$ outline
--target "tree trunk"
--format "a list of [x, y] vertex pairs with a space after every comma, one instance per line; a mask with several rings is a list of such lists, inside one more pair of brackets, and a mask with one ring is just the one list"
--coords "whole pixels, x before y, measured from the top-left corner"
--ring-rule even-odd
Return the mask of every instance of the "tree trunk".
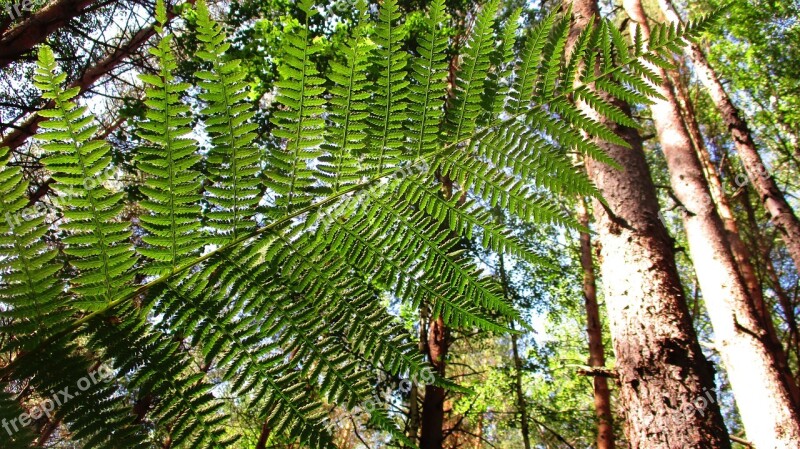
[[[120, 64], [132, 53], [140, 47], [155, 34], [155, 24], [150, 24], [140, 30], [127, 42], [119, 47], [92, 66], [86, 69], [80, 78], [70, 83], [66, 88], [78, 87], [80, 95], [89, 90], [97, 80], [103, 77]], [[35, 113], [30, 115], [10, 133], [6, 135], [0, 143], [0, 147], [7, 147], [12, 150], [24, 144], [26, 140], [37, 132], [39, 124], [45, 118]], [[44, 109], [52, 108], [55, 104], [51, 101], [43, 105]], [[171, 21], [175, 16], [174, 11], [170, 10], [167, 17]], [[193, 4], [195, 0], [189, 0], [188, 3]]]
[[[442, 387], [431, 385], [426, 385], [422, 411], [420, 449], [442, 449], [444, 436], [443, 432], [445, 391]], [[439, 317], [430, 317], [427, 335], [427, 350], [431, 364], [438, 375], [444, 377], [446, 373], [446, 359], [449, 343], [449, 332], [440, 313]]]
[[788, 293], [781, 284], [780, 278], [776, 270], [770, 254], [770, 245], [761, 231], [756, 220], [755, 212], [749, 198], [749, 189], [745, 188], [739, 196], [739, 200], [748, 218], [748, 223], [753, 234], [756, 248], [762, 260], [765, 271], [782, 311], [789, 333], [789, 340], [786, 345], [785, 349], [787, 353], [794, 353], [796, 359], [800, 362], [800, 330], [798, 330], [797, 317], [795, 313], [795, 305]]
[[[737, 267], [720, 218], [716, 211], [700, 162], [692, 148], [691, 139], [684, 125], [667, 73], [662, 68], [650, 66], [664, 81], [655, 88], [664, 99], [655, 99], [650, 108], [670, 174], [672, 188], [683, 209], [683, 221], [694, 267], [705, 301], [714, 332], [717, 348], [726, 367], [748, 437], [759, 449], [797, 447], [800, 443], [800, 421], [790, 391], [775, 356], [770, 351], [769, 338], [762, 326]], [[638, 24], [645, 40], [649, 39], [649, 26], [640, 0], [624, 0], [623, 5], [631, 20], [632, 29]]]
[[[608, 207], [596, 201], [593, 208], [601, 250], [599, 259], [619, 382], [620, 408], [626, 422], [625, 431], [630, 449], [665, 449], [684, 448], [730, 449], [730, 443], [714, 393], [714, 371], [702, 353], [693, 328], [675, 263], [671, 240], [660, 220], [656, 192], [642, 150], [642, 138], [635, 129], [608, 123], [611, 129], [629, 144], [631, 148], [602, 142], [597, 142], [624, 170], [620, 170], [592, 160], [586, 162], [587, 172], [601, 191]], [[599, 17], [596, 0], [573, 0], [574, 25], [571, 29], [568, 47], [572, 48], [591, 17]], [[700, 414], [690, 407], [693, 402], [704, 397], [712, 398]], [[607, 123], [586, 105], [580, 105], [586, 113]], [[607, 99], [628, 113], [630, 108], [621, 101]]]
[[[583, 292], [587, 317], [587, 330], [589, 345], [589, 358], [588, 362], [590, 367], [605, 368], [605, 351], [602, 338], [602, 331], [597, 294], [591, 243], [591, 238], [588, 232], [580, 232], [580, 259], [583, 272]], [[615, 443], [613, 425], [613, 418], [608, 380], [605, 376], [593, 376], [595, 414], [597, 418], [597, 449], [614, 449]], [[589, 229], [589, 215], [583, 198], [579, 198], [577, 205], [578, 219], [582, 226]]]
[[[51, 33], [66, 25], [69, 21], [83, 12], [95, 0], [57, 0], [48, 3], [29, 17], [0, 36], [0, 70], [19, 58], [38, 44], [42, 43]], [[11, 1], [9, 5], [19, 5], [23, 2]]]
[[[745, 169], [772, 221], [782, 234], [782, 238], [794, 262], [796, 268], [800, 274], [800, 222], [773, 179], [768, 173], [758, 152], [747, 123], [729, 97], [715, 72], [708, 62], [701, 48], [697, 44], [689, 43], [685, 50], [692, 60], [697, 74], [709, 93], [731, 134], [733, 142]], [[670, 22], [681, 22], [670, 0], [658, 0], [661, 8]]]
[[743, 280], [750, 300], [759, 320], [760, 326], [766, 333], [769, 343], [769, 350], [773, 354], [779, 366], [779, 370], [789, 390], [795, 405], [800, 404], [800, 389], [798, 389], [791, 371], [786, 353], [778, 336], [773, 321], [773, 316], [763, 296], [761, 283], [751, 260], [750, 252], [740, 237], [739, 229], [729, 201], [716, 168], [713, 164], [701, 133], [694, 111], [693, 106], [683, 85], [678, 77], [672, 75], [675, 95], [694, 149], [702, 165], [705, 176], [707, 180], [710, 193], [721, 218], [736, 265]]

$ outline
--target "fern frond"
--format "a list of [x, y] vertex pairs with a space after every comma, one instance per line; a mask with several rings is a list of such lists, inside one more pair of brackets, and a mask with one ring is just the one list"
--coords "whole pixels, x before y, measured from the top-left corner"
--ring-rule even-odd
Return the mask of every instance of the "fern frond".
[[579, 227], [578, 223], [568, 214], [563, 211], [552, 197], [544, 193], [537, 192], [531, 189], [526, 181], [517, 177], [493, 170], [483, 162], [470, 157], [468, 151], [460, 150], [444, 157], [433, 166], [444, 175], [454, 180], [464, 190], [472, 192], [486, 202], [490, 208], [499, 208], [506, 209], [512, 214], [529, 223], [546, 223], [557, 224], [573, 228]]
[[447, 226], [451, 231], [468, 239], [480, 237], [479, 244], [488, 250], [512, 255], [537, 266], [550, 266], [550, 261], [538, 257], [523, 244], [509, 229], [498, 224], [485, 208], [468, 198], [464, 199], [462, 204], [460, 198], [456, 197], [449, 200], [444, 199], [439, 190], [414, 177], [402, 179], [398, 187], [397, 194], [409, 204], [414, 204], [421, 210], [438, 222]]
[[409, 119], [405, 99], [409, 93], [406, 67], [408, 62], [408, 54], [401, 50], [404, 25], [399, 23], [401, 13], [395, 0], [385, 0], [380, 6], [377, 25], [373, 39], [377, 45], [371, 61], [380, 72], [375, 84], [374, 96], [371, 102], [369, 124], [369, 144], [371, 149], [365, 156], [368, 176], [374, 172], [381, 173], [385, 167], [394, 167], [402, 159], [405, 136], [402, 124]]
[[42, 111], [40, 115], [47, 118], [40, 126], [44, 131], [36, 136], [46, 154], [42, 161], [55, 181], [53, 188], [64, 200], [60, 208], [65, 220], [59, 227], [70, 234], [63, 238], [64, 250], [79, 273], [71, 278], [71, 291], [80, 296], [80, 307], [90, 310], [104, 307], [116, 293], [130, 291], [133, 275], [130, 270], [136, 263], [132, 247], [128, 241], [131, 234], [127, 223], [118, 219], [122, 206], [123, 192], [113, 192], [102, 184], [113, 176], [109, 143], [90, 139], [99, 128], [92, 124], [94, 117], [86, 113], [86, 108], [77, 106], [72, 100], [78, 93], [78, 89], [62, 89], [67, 74], [58, 73], [55, 58], [51, 49], [47, 46], [40, 48], [34, 83], [42, 92], [42, 97], [55, 103], [53, 109]]
[[571, 82], [566, 83], [566, 85], [559, 85], [559, 74], [564, 66], [564, 52], [569, 34], [570, 27], [571, 5], [563, 18], [555, 23], [542, 49], [542, 63], [539, 69], [539, 73], [537, 77], [536, 100], [546, 102], [550, 99], [555, 96], [559, 88], [568, 88], [572, 86]]
[[500, 0], [491, 0], [483, 6], [477, 16], [474, 27], [463, 54], [463, 61], [454, 81], [453, 92], [454, 98], [452, 104], [447, 108], [446, 121], [446, 129], [449, 135], [448, 142], [460, 142], [463, 138], [472, 134], [476, 128], [481, 110], [481, 98], [484, 94], [485, 80], [491, 64], [491, 57], [495, 47], [493, 26], [495, 21]]
[[512, 173], [540, 188], [567, 195], [599, 197], [600, 193], [584, 172], [575, 169], [567, 153], [554, 145], [545, 136], [537, 135], [535, 131], [517, 122], [501, 128], [478, 141], [474, 148], [478, 154], [499, 171], [510, 169]]
[[[325, 142], [322, 147], [326, 153], [319, 158], [320, 179], [327, 181], [333, 191], [337, 191], [346, 186], [351, 185], [361, 177], [358, 168], [356, 155], [366, 147], [368, 110], [367, 102], [370, 97], [370, 92], [367, 86], [367, 68], [372, 46], [365, 37], [363, 26], [357, 26], [351, 39], [340, 48], [344, 56], [344, 64], [332, 60], [328, 76], [331, 83], [327, 114], [330, 125], [326, 127]], [[362, 4], [361, 15], [363, 21], [366, 6]]]
[[516, 55], [514, 49], [517, 39], [518, 23], [522, 13], [522, 8], [517, 8], [508, 17], [500, 32], [500, 44], [492, 53], [490, 59], [491, 67], [486, 76], [485, 87], [482, 97], [482, 113], [478, 123], [479, 127], [489, 123], [502, 112], [505, 105], [506, 98], [511, 86], [513, 70], [513, 65]]
[[310, 1], [304, 1], [299, 5], [305, 16], [304, 25], [286, 34], [284, 62], [279, 69], [282, 78], [276, 83], [278, 90], [276, 101], [284, 107], [275, 112], [272, 121], [276, 126], [273, 135], [285, 140], [286, 144], [270, 153], [267, 186], [276, 193], [275, 207], [287, 213], [310, 204], [313, 199], [313, 190], [316, 183], [315, 173], [308, 162], [321, 156], [320, 144], [324, 141], [323, 137], [325, 123], [322, 117], [325, 100], [320, 97], [325, 90], [325, 80], [320, 77], [312, 56], [320, 51], [320, 46], [311, 40], [308, 25], [311, 16], [317, 13]]
[[509, 114], [516, 116], [522, 114], [531, 102], [543, 51], [548, 36], [558, 17], [557, 11], [553, 11], [535, 25], [526, 40], [520, 60], [514, 71], [514, 79], [506, 109]]
[[446, 85], [447, 67], [446, 56], [447, 38], [441, 29], [441, 24], [445, 15], [444, 0], [433, 0], [426, 20], [424, 30], [419, 37], [417, 50], [420, 55], [412, 59], [412, 83], [409, 87], [409, 111], [414, 120], [409, 120], [407, 125], [411, 149], [411, 156], [415, 159], [436, 150], [440, 124], [442, 119], [444, 102], [443, 93]]
[[209, 224], [221, 234], [235, 240], [239, 235], [252, 231], [255, 227], [253, 217], [256, 206], [260, 200], [260, 184], [258, 178], [260, 155], [253, 142], [257, 125], [251, 121], [254, 114], [247, 99], [248, 93], [245, 73], [239, 60], [227, 60], [225, 54], [230, 46], [221, 27], [211, 19], [205, 1], [199, 0], [196, 6], [197, 11], [198, 39], [204, 44], [196, 56], [210, 66], [210, 70], [200, 71], [196, 74], [201, 80], [198, 86], [203, 90], [198, 96], [207, 103], [202, 112], [209, 117], [205, 120], [206, 130], [211, 138], [212, 147], [207, 158], [211, 184], [206, 186], [207, 198], [212, 207], [206, 214]]
[[44, 215], [28, 217], [27, 181], [23, 179], [22, 170], [17, 166], [8, 167], [8, 148], [0, 148], [0, 271], [4, 284], [0, 289], [0, 302], [6, 306], [0, 309], [0, 315], [6, 323], [0, 329], [4, 333], [17, 336], [21, 341], [17, 342], [23, 349], [36, 343], [47, 331], [50, 324], [66, 319], [64, 304], [59, 298], [65, 284], [59, 278], [58, 273], [63, 266], [56, 260], [57, 252], [44, 238], [48, 231]]
[[177, 64], [170, 48], [172, 35], [166, 34], [150, 51], [160, 63], [158, 75], [142, 74], [139, 78], [148, 85], [145, 103], [148, 107], [145, 121], [139, 123], [138, 135], [149, 144], [139, 148], [137, 167], [145, 176], [144, 185], [140, 186], [140, 191], [147, 198], [140, 204], [149, 212], [140, 216], [142, 226], [148, 233], [141, 238], [148, 246], [137, 248], [139, 252], [153, 261], [144, 269], [147, 274], [159, 275], [172, 271], [185, 259], [197, 253], [204, 242], [196, 236], [200, 226], [201, 174], [195, 169], [200, 160], [195, 139], [186, 136], [192, 133], [190, 107], [181, 99], [191, 85], [176, 80], [173, 73]]
[[121, 321], [113, 324], [107, 320], [95, 320], [88, 326], [92, 334], [90, 345], [104, 348], [110, 354], [114, 354], [114, 365], [117, 379], [125, 379], [127, 391], [140, 392], [135, 401], [152, 405], [147, 415], [159, 428], [167, 433], [169, 438], [176, 447], [211, 448], [224, 447], [235, 440], [227, 436], [223, 422], [226, 418], [221, 402], [211, 393], [214, 385], [209, 382], [204, 373], [195, 369], [188, 353], [184, 350], [181, 340], [171, 333], [160, 332], [152, 327], [135, 308], [128, 306], [120, 309], [119, 314]]
[[[202, 350], [207, 366], [214, 366], [220, 371], [223, 381], [230, 383], [232, 391], [238, 394], [251, 394], [253, 405], [262, 401], [263, 410], [261, 414], [276, 433], [284, 432], [291, 436], [301, 437], [313, 447], [332, 447], [322, 425], [322, 404], [308, 398], [308, 394], [296, 386], [304, 384], [298, 377], [299, 373], [291, 370], [302, 358], [287, 364], [284, 351], [289, 351], [293, 348], [282, 348], [274, 342], [262, 343], [275, 338], [279, 330], [283, 328], [291, 315], [286, 313], [278, 313], [279, 318], [275, 318], [275, 307], [269, 307], [277, 291], [258, 285], [264, 296], [259, 298], [262, 310], [242, 316], [240, 307], [227, 307], [229, 289], [217, 290], [213, 277], [208, 284], [208, 275], [215, 276], [219, 265], [214, 264], [212, 270], [205, 270], [192, 277], [180, 286], [167, 286], [164, 295], [171, 297], [172, 305], [158, 308], [170, 314], [166, 317], [173, 327], [193, 333], [194, 341]], [[226, 263], [234, 270], [241, 270], [237, 263], [227, 258]], [[286, 307], [287, 300], [278, 298], [280, 307]]]

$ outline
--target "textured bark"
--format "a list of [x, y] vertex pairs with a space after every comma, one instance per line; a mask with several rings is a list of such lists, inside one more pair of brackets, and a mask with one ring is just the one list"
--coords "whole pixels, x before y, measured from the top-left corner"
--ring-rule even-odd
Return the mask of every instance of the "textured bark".
[[[750, 201], [749, 194], [749, 189], [744, 189], [741, 195], [739, 195], [739, 200], [748, 218], [748, 224], [754, 239], [756, 248], [761, 258], [768, 279], [771, 287], [774, 292], [783, 313], [784, 320], [789, 330], [789, 340], [786, 345], [786, 353], [794, 353], [795, 359], [800, 360], [800, 331], [798, 327], [794, 301], [790, 298], [788, 293], [783, 287], [779, 276], [772, 260], [770, 246], [766, 243], [768, 241], [761, 231], [756, 220], [755, 211]], [[795, 377], [797, 382], [797, 373]]]
[[[605, 349], [603, 343], [594, 267], [592, 252], [591, 237], [588, 232], [580, 232], [580, 258], [583, 274], [583, 292], [587, 317], [587, 332], [589, 344], [589, 366], [593, 368], [605, 368]], [[593, 376], [595, 414], [597, 418], [597, 449], [614, 449], [615, 445], [610, 393], [607, 376]], [[578, 200], [577, 210], [578, 220], [585, 228], [589, 228], [589, 215], [583, 199]]]
[[[422, 411], [422, 419], [420, 445], [420, 449], [442, 449], [444, 436], [443, 430], [444, 416], [444, 404], [446, 392], [443, 388], [433, 385], [426, 385]], [[444, 377], [446, 373], [446, 360], [449, 344], [449, 331], [444, 323], [443, 319], [441, 315], [430, 318], [427, 336], [427, 348], [430, 362], [434, 369], [440, 376]]]
[[[693, 328], [675, 263], [671, 240], [659, 216], [656, 192], [642, 150], [642, 139], [636, 130], [609, 123], [610, 128], [629, 144], [631, 148], [600, 142], [601, 147], [624, 169], [620, 170], [592, 160], [586, 162], [587, 171], [605, 198], [607, 207], [596, 201], [593, 208], [600, 246], [600, 268], [614, 349], [619, 386], [619, 407], [625, 419], [625, 432], [630, 449], [731, 448], [716, 399], [709, 401], [702, 414], [686, 406], [701, 398], [714, 396], [713, 369], [702, 353]], [[599, 17], [596, 0], [573, 0], [574, 25], [570, 31], [569, 47], [573, 47], [579, 33], [592, 16]], [[621, 101], [609, 100], [626, 112], [630, 108]], [[597, 116], [588, 106], [582, 105], [587, 114]]]
[[[799, 273], [800, 273], [800, 222], [772, 177], [768, 173], [758, 151], [747, 123], [729, 97], [716, 73], [708, 62], [701, 48], [696, 44], [690, 43], [685, 50], [692, 60], [697, 74], [709, 93], [731, 134], [734, 145], [750, 180], [753, 184], [765, 209], [778, 229]], [[677, 14], [670, 0], [659, 0], [660, 6], [670, 22], [679, 22], [680, 18]]]
[[740, 236], [739, 229], [728, 198], [716, 168], [713, 164], [701, 133], [691, 101], [683, 85], [678, 77], [672, 76], [674, 83], [674, 93], [679, 104], [686, 128], [689, 133], [694, 150], [703, 167], [704, 173], [708, 182], [709, 189], [723, 224], [734, 259], [747, 290], [747, 296], [758, 316], [760, 327], [765, 331], [768, 338], [770, 352], [774, 355], [779, 366], [779, 370], [789, 390], [795, 406], [800, 405], [800, 392], [793, 377], [786, 353], [775, 329], [772, 314], [763, 296], [761, 283], [751, 260], [750, 252]]
[[[80, 78], [70, 83], [66, 88], [80, 88], [79, 94], [86, 92], [93, 86], [96, 81], [121, 64], [130, 54], [134, 52], [155, 34], [155, 24], [150, 24], [137, 32], [132, 38], [92, 66], [87, 68]], [[45, 118], [35, 113], [30, 115], [10, 133], [6, 135], [0, 143], [0, 147], [7, 147], [13, 150], [24, 144], [26, 140], [37, 132], [39, 124]], [[51, 101], [43, 105], [44, 109], [52, 108], [55, 104]], [[171, 10], [167, 17], [169, 22], [176, 16]], [[191, 0], [186, 3], [193, 4], [195, 0]]]
[[[796, 447], [800, 444], [800, 416], [775, 356], [771, 351], [769, 338], [761, 324], [728, 243], [726, 234], [707, 185], [701, 164], [692, 147], [691, 138], [683, 123], [677, 101], [667, 74], [663, 69], [650, 66], [664, 81], [655, 87], [665, 100], [655, 99], [650, 109], [669, 170], [672, 188], [682, 207], [682, 216], [693, 264], [715, 335], [716, 346], [725, 365], [749, 439], [760, 449]], [[624, 0], [623, 5], [631, 20], [631, 26], [639, 25], [644, 39], [649, 39], [649, 26], [640, 0]]]
[[[42, 43], [53, 32], [64, 26], [73, 18], [79, 15], [96, 0], [55, 0], [47, 4], [17, 25], [7, 31], [0, 36], [0, 68], [4, 68], [14, 61], [18, 59], [38, 44]], [[13, 4], [19, 4], [16, 0]]]

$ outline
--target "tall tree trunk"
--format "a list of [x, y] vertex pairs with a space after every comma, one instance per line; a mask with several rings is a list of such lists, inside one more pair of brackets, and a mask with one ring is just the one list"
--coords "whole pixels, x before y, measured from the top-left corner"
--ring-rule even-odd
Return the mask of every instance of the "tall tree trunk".
[[[749, 195], [750, 190], [745, 188], [739, 196], [739, 200], [746, 214], [748, 221], [754, 240], [756, 248], [761, 258], [767, 277], [776, 296], [789, 332], [789, 340], [786, 345], [786, 353], [794, 353], [796, 359], [800, 362], [800, 330], [798, 330], [797, 316], [795, 312], [795, 305], [788, 293], [783, 287], [779, 276], [775, 268], [770, 252], [770, 247], [768, 241], [759, 228], [754, 209], [751, 203]], [[798, 374], [797, 372], [794, 379], [798, 379]]]
[[704, 173], [708, 182], [709, 190], [721, 218], [736, 265], [743, 280], [750, 300], [760, 322], [761, 328], [765, 330], [769, 343], [769, 349], [774, 355], [779, 367], [779, 371], [783, 377], [796, 406], [800, 403], [800, 391], [797, 387], [788, 362], [788, 358], [774, 326], [772, 314], [764, 298], [761, 283], [752, 262], [750, 253], [740, 236], [739, 229], [729, 201], [716, 168], [713, 164], [698, 124], [691, 101], [679, 77], [672, 76], [675, 95], [694, 149], [703, 167]]
[[[608, 122], [586, 105], [581, 105], [586, 113], [601, 120], [629, 144], [631, 148], [602, 142], [597, 142], [624, 170], [620, 170], [592, 160], [586, 162], [587, 172], [602, 193], [607, 206], [595, 201], [593, 208], [600, 245], [600, 265], [619, 382], [620, 408], [626, 422], [625, 431], [630, 449], [672, 449], [680, 447], [730, 449], [730, 443], [716, 400], [710, 401], [701, 414], [687, 407], [699, 398], [714, 397], [714, 371], [702, 353], [690, 318], [675, 262], [671, 240], [659, 216], [657, 196], [642, 150], [642, 139], [636, 130]], [[587, 25], [591, 17], [600, 17], [596, 0], [572, 0], [574, 20], [567, 46], [573, 47], [579, 34]], [[629, 106], [617, 100], [608, 100], [629, 113]]]
[[[443, 430], [444, 416], [444, 405], [446, 393], [442, 387], [426, 384], [422, 410], [420, 449], [442, 449], [444, 436]], [[440, 313], [439, 317], [430, 317], [427, 335], [427, 350], [430, 362], [437, 374], [443, 378], [446, 374], [446, 358], [449, 346], [449, 330], [446, 326]]]
[[[692, 60], [697, 74], [712, 98], [732, 136], [733, 142], [745, 169], [772, 221], [782, 234], [782, 238], [794, 262], [796, 268], [800, 274], [800, 222], [773, 179], [769, 174], [760, 156], [747, 123], [731, 100], [715, 72], [708, 62], [701, 48], [696, 43], [689, 43], [685, 50]], [[670, 22], [681, 22], [671, 0], [658, 0], [661, 8]]]
[[[598, 301], [591, 242], [591, 238], [588, 232], [580, 232], [580, 258], [583, 274], [583, 292], [587, 317], [587, 330], [589, 345], [589, 366], [596, 368], [605, 368], [605, 351], [602, 338], [602, 331]], [[595, 412], [597, 419], [597, 449], [614, 449], [615, 445], [613, 426], [613, 417], [611, 406], [610, 390], [608, 384], [608, 379], [604, 376], [594, 375], [593, 379]], [[577, 204], [577, 213], [579, 222], [587, 229], [589, 228], [589, 216], [584, 199], [580, 198]]]
[[[55, 0], [47, 4], [17, 25], [0, 35], [0, 70], [19, 58], [38, 44], [42, 43], [50, 34], [64, 26], [72, 19], [84, 12], [83, 11], [96, 0]], [[11, 5], [19, 5], [24, 2], [12, 1]]]
[[[677, 101], [667, 74], [663, 68], [650, 66], [662, 78], [664, 83], [655, 87], [664, 99], [656, 99], [650, 108], [670, 174], [672, 188], [683, 209], [683, 220], [694, 268], [703, 294], [719, 351], [728, 373], [747, 434], [759, 449], [794, 447], [800, 446], [800, 416], [778, 362], [770, 349], [769, 338], [762, 326], [737, 267], [720, 218], [716, 211], [700, 162], [692, 147], [691, 139], [683, 123]], [[631, 20], [632, 29], [638, 24], [645, 40], [649, 39], [650, 30], [640, 0], [624, 0], [623, 5]]]

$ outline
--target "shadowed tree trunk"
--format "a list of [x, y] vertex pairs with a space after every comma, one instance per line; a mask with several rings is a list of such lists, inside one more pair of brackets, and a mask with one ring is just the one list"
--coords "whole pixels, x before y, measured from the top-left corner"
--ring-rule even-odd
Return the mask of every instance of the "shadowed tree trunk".
[[[629, 144], [631, 148], [602, 142], [597, 143], [624, 169], [620, 170], [592, 160], [586, 162], [587, 172], [601, 192], [608, 206], [595, 201], [593, 208], [600, 247], [600, 265], [619, 382], [621, 412], [625, 419], [625, 432], [631, 449], [672, 449], [680, 447], [729, 449], [730, 443], [716, 400], [710, 401], [702, 414], [687, 406], [707, 394], [714, 399], [713, 369], [702, 353], [690, 318], [675, 262], [671, 239], [660, 219], [656, 192], [642, 150], [642, 139], [637, 130], [610, 123], [582, 104], [586, 113], [608, 124], [612, 130]], [[579, 34], [593, 17], [600, 17], [595, 0], [573, 0], [574, 21], [567, 46], [573, 48]], [[619, 100], [607, 99], [629, 114], [629, 106]]]
[[[583, 274], [583, 292], [587, 317], [587, 332], [589, 344], [589, 366], [595, 368], [605, 368], [605, 351], [602, 338], [602, 329], [597, 294], [596, 283], [592, 253], [591, 238], [588, 232], [580, 232], [580, 258]], [[610, 393], [607, 376], [595, 375], [593, 379], [595, 412], [597, 419], [597, 449], [614, 449], [615, 445]], [[587, 229], [589, 228], [589, 216], [583, 197], [577, 201], [577, 212], [579, 223]]]
[[[420, 449], [441, 449], [443, 442], [444, 405], [446, 393], [442, 387], [426, 384], [422, 410], [422, 419], [420, 445]], [[430, 317], [427, 335], [427, 349], [429, 360], [435, 371], [439, 376], [444, 377], [446, 373], [446, 358], [449, 346], [448, 342], [449, 332], [440, 313], [439, 317]]]
[[[128, 41], [117, 48], [94, 65], [86, 69], [80, 78], [70, 83], [65, 89], [78, 87], [81, 94], [89, 90], [97, 80], [109, 73], [140, 47], [155, 34], [155, 24], [150, 24], [140, 30]], [[37, 132], [39, 124], [45, 118], [35, 113], [30, 115], [10, 133], [6, 135], [0, 143], [0, 147], [7, 147], [13, 150], [24, 144], [26, 140]], [[52, 109], [54, 105], [51, 100], [44, 105], [42, 109]], [[167, 17], [171, 21], [175, 16], [174, 11], [170, 11]], [[190, 0], [186, 3], [194, 4], [194, 0]]]
[[[689, 43], [685, 50], [693, 62], [695, 71], [709, 93], [731, 134], [733, 142], [745, 169], [772, 221], [781, 232], [782, 238], [794, 262], [796, 268], [800, 274], [800, 222], [773, 179], [769, 174], [760, 156], [747, 123], [729, 97], [716, 73], [708, 62], [701, 48], [697, 44]], [[658, 0], [661, 8], [670, 22], [680, 22], [680, 18], [677, 14], [671, 0]]]
[[[699, 160], [692, 147], [691, 139], [683, 123], [677, 101], [667, 74], [663, 68], [650, 66], [664, 81], [655, 88], [664, 99], [655, 99], [650, 108], [663, 152], [669, 169], [672, 188], [682, 208], [682, 216], [693, 263], [713, 328], [718, 350], [727, 370], [748, 437], [759, 448], [797, 447], [800, 443], [800, 423], [797, 409], [779, 364], [770, 347], [768, 335], [762, 326], [730, 249], [721, 219], [717, 213]], [[623, 0], [623, 6], [632, 20], [631, 27], [638, 25], [645, 40], [649, 39], [650, 30], [640, 0]]]

